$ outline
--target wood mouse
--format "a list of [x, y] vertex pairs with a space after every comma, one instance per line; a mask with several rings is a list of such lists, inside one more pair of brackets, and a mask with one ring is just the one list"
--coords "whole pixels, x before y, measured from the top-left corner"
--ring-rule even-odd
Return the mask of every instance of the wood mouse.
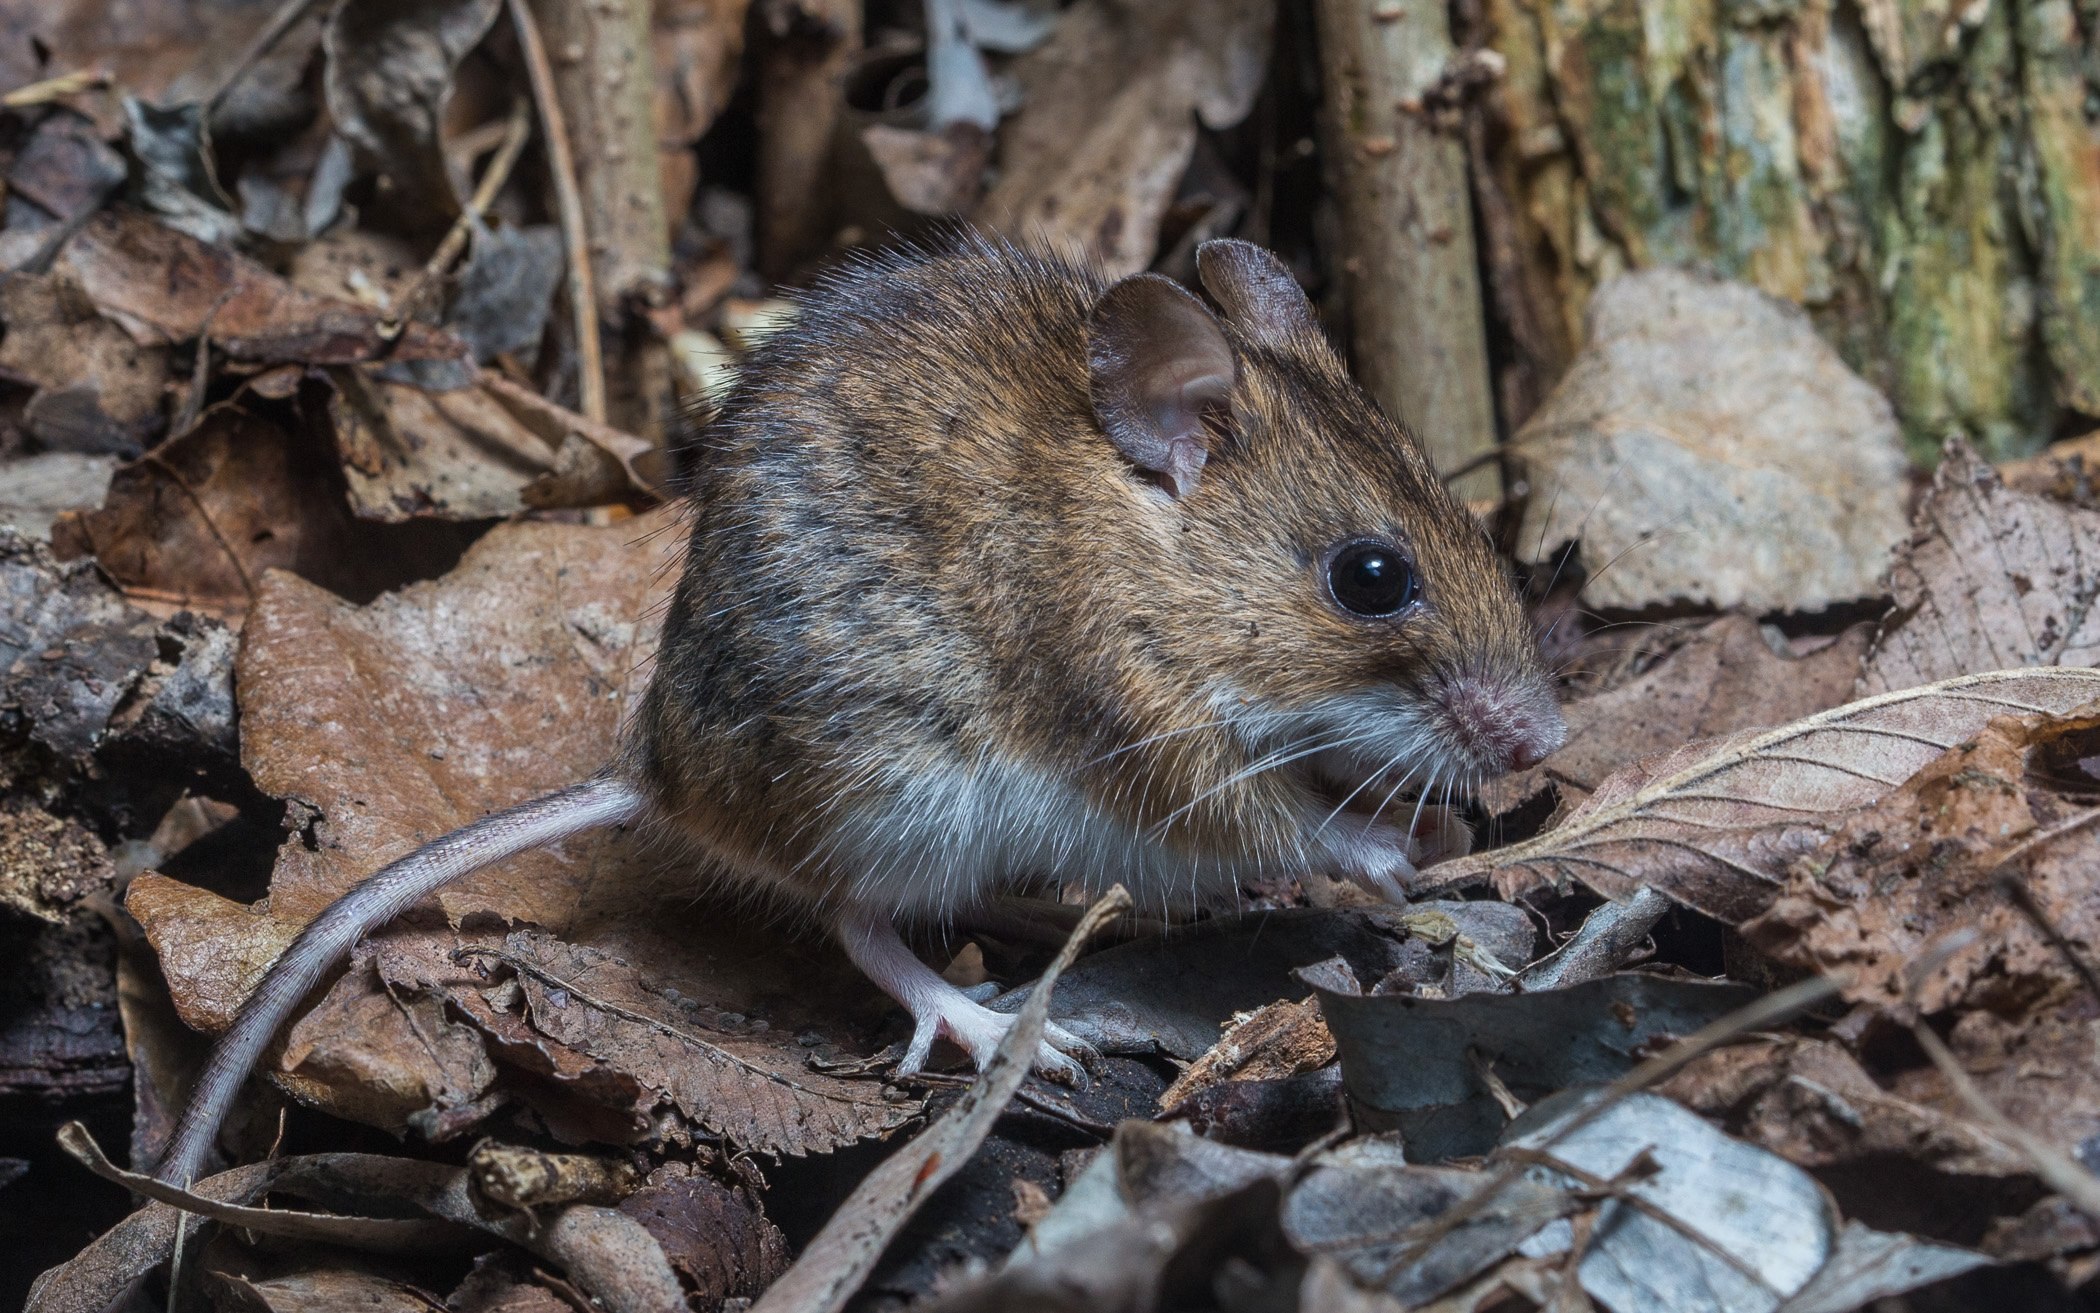
[[[822, 917], [862, 972], [910, 1012], [915, 1029], [900, 1071], [915, 1073], [943, 1034], [983, 1065], [1011, 1020], [973, 1001], [914, 956], [896, 926], [946, 917], [1014, 884], [1045, 877], [1097, 888], [1122, 881], [1142, 903], [1229, 899], [1242, 881], [1312, 869], [1344, 875], [1403, 900], [1423, 799], [1545, 758], [1565, 729], [1531, 626], [1485, 531], [1434, 475], [1418, 442], [1355, 387], [1290, 272], [1262, 248], [1230, 239], [1201, 246], [1197, 269], [1214, 309], [1170, 279], [1144, 273], [1110, 283], [1074, 263], [967, 235], [946, 248], [865, 257], [826, 278], [754, 353], [699, 441], [689, 546], [647, 691], [609, 763], [595, 778], [480, 819], [395, 861], [327, 907], [277, 960], [213, 1052], [157, 1174], [189, 1184], [249, 1071], [285, 1019], [362, 936], [458, 876], [582, 831], [646, 820], [672, 832], [739, 886], [772, 889]], [[1074, 1039], [1049, 1039], [1037, 1065], [1070, 1076]]]

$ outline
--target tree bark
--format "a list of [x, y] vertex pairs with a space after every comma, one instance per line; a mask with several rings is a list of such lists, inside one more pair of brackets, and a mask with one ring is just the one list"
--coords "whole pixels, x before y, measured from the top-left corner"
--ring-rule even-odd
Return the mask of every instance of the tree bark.
[[[1327, 136], [1341, 218], [1344, 274], [1356, 368], [1369, 391], [1416, 434], [1440, 469], [1453, 469], [1494, 449], [1496, 436], [1464, 143], [1430, 122], [1423, 99], [1443, 75], [1453, 52], [1444, 0], [1318, 0], [1318, 32], [1326, 89]], [[1467, 497], [1492, 498], [1500, 491], [1497, 472], [1484, 467], [1453, 483]]]

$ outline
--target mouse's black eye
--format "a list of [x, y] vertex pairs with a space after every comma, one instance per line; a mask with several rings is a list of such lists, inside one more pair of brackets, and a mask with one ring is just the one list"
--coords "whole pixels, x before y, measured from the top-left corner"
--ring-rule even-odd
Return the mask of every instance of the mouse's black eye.
[[1327, 569], [1328, 587], [1335, 602], [1345, 610], [1362, 617], [1386, 617], [1403, 610], [1419, 597], [1420, 588], [1416, 570], [1401, 550], [1389, 543], [1367, 540], [1345, 544], [1331, 556]]

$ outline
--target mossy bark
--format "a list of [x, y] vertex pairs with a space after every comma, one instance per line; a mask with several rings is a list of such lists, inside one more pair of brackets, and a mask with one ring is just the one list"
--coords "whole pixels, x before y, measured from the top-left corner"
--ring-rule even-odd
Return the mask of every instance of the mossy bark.
[[1662, 264], [1700, 265], [1803, 305], [1847, 360], [1891, 395], [1916, 453], [1926, 459], [1957, 429], [1994, 455], [2015, 455], [2047, 441], [2067, 409], [2100, 415], [2100, 0], [1483, 0], [1489, 41], [1507, 63], [1492, 109], [1500, 121], [1491, 173], [1523, 227], [1521, 277], [1556, 358], [1534, 363], [1551, 376], [1582, 339], [1582, 311], [1594, 287], [1621, 269]]

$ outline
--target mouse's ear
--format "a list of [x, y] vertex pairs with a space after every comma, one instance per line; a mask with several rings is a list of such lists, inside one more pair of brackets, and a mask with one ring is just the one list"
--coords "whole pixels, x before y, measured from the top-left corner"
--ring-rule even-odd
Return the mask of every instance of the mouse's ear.
[[1164, 276], [1141, 274], [1122, 279], [1102, 294], [1091, 312], [1089, 347], [1090, 391], [1096, 416], [1115, 447], [1140, 467], [1158, 475], [1177, 499], [1195, 490], [1212, 441], [1206, 414], [1227, 404], [1236, 376], [1235, 359], [1221, 324], [1197, 298]]
[[1304, 333], [1320, 333], [1311, 303], [1289, 269], [1272, 252], [1251, 243], [1234, 239], [1216, 239], [1199, 244], [1196, 259], [1200, 281], [1233, 324], [1255, 341], [1273, 343]]

